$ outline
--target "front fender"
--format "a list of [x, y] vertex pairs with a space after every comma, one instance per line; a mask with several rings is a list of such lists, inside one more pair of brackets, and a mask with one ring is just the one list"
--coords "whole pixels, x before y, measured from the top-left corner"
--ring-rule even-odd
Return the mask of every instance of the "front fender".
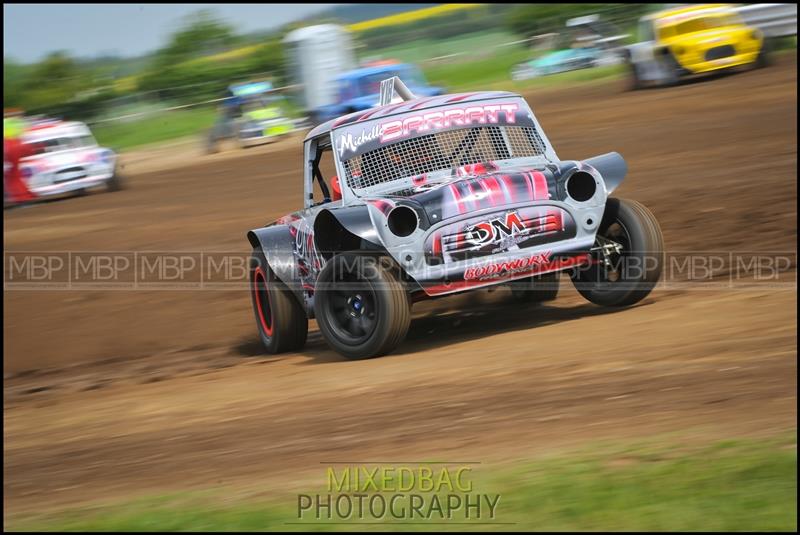
[[654, 47], [652, 42], [640, 42], [625, 47], [626, 55], [627, 59], [632, 63], [642, 63], [652, 61], [654, 52], [653, 51]]
[[263, 252], [270, 268], [277, 278], [289, 287], [298, 298], [299, 302], [303, 304], [304, 300], [293, 246], [295, 239], [289, 226], [281, 224], [250, 230], [247, 234], [247, 238], [253, 248], [260, 248]]
[[614, 191], [625, 178], [628, 169], [627, 164], [622, 156], [616, 152], [611, 152], [584, 160], [584, 163], [588, 164], [599, 172], [605, 184], [606, 189], [609, 194]]
[[375, 228], [366, 205], [343, 207], [322, 210], [317, 216], [314, 225], [314, 238], [317, 249], [328, 259], [333, 252], [361, 248], [361, 241], [369, 248], [384, 248], [382, 241]]

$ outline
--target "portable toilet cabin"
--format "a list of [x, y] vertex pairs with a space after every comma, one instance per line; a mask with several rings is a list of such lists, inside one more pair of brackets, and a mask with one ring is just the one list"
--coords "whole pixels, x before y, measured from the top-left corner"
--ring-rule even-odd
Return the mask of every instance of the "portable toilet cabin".
[[343, 27], [331, 23], [300, 28], [287, 34], [283, 41], [290, 64], [290, 71], [293, 83], [302, 85], [303, 104], [308, 111], [336, 102], [337, 88], [334, 79], [343, 72], [353, 69], [356, 65], [351, 37]]

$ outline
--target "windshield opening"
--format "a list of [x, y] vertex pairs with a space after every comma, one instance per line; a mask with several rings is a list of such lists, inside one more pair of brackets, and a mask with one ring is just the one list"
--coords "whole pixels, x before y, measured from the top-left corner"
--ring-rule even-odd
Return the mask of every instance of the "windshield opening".
[[77, 136], [71, 136], [45, 139], [40, 141], [32, 142], [35, 146], [35, 150], [34, 154], [38, 155], [43, 154], [53, 153], [61, 151], [91, 147], [95, 145], [93, 137], [89, 135], [81, 135]]
[[457, 174], [459, 169], [472, 165], [518, 158], [545, 156], [545, 144], [533, 126], [497, 126], [493, 125], [452, 129], [416, 137], [381, 146], [343, 161], [348, 186], [358, 195], [374, 193], [378, 191], [398, 190], [415, 185], [424, 176], [426, 182], [446, 180]]
[[738, 22], [733, 14], [725, 14], [723, 15], [709, 15], [695, 18], [676, 24], [664, 27], [659, 30], [659, 38], [666, 39], [679, 35], [715, 29], [736, 24]]
[[596, 40], [602, 36], [586, 25], [577, 25], [569, 28], [560, 34], [555, 45], [554, 50], [578, 49], [593, 48]]

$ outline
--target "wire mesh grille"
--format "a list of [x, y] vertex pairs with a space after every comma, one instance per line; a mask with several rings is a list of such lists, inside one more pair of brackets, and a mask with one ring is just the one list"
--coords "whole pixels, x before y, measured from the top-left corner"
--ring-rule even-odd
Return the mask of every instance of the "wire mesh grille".
[[513, 158], [539, 156], [545, 153], [545, 145], [535, 128], [515, 126], [481, 126], [446, 131], [420, 136], [390, 144], [356, 156], [344, 161], [347, 182], [351, 189], [361, 190], [419, 175], [455, 168], [466, 165]]

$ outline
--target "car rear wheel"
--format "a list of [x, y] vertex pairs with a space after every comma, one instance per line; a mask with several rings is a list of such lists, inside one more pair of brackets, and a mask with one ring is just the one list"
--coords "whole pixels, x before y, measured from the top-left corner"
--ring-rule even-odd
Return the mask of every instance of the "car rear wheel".
[[630, 70], [629, 87], [630, 90], [638, 90], [643, 88], [644, 86], [640, 77], [639, 72], [639, 67], [635, 63], [631, 62], [629, 65]]
[[112, 192], [119, 191], [124, 189], [124, 180], [117, 169], [115, 168], [114, 172], [112, 176], [106, 183], [106, 187], [107, 191]]
[[542, 303], [555, 300], [559, 291], [560, 279], [560, 272], [556, 272], [526, 278], [510, 282], [509, 285], [511, 289], [512, 297], [516, 302], [523, 303]]
[[406, 289], [398, 277], [396, 268], [387, 257], [375, 257], [352, 253], [347, 253], [336, 256], [328, 261], [320, 273], [315, 290], [315, 314], [320, 330], [330, 347], [347, 358], [355, 360], [377, 357], [391, 352], [405, 337], [410, 324], [410, 304]]
[[206, 137], [205, 154], [210, 155], [219, 152], [217, 144], [218, 142], [216, 138], [213, 128]]
[[631, 306], [644, 298], [651, 292], [661, 275], [664, 249], [662, 233], [656, 219], [648, 209], [636, 201], [609, 198], [592, 253], [593, 263], [589, 266], [576, 268], [571, 275], [576, 288], [588, 301], [599, 305], [617, 307]]
[[255, 249], [251, 258], [251, 274], [250, 281], [252, 302], [259, 336], [267, 352], [272, 354], [301, 349], [304, 345], [307, 337], [308, 325], [307, 315], [288, 287], [275, 277], [267, 262], [263, 250]]
[[765, 37], [755, 63], [755, 68], [763, 68], [769, 66], [770, 62], [770, 52], [771, 44], [769, 40]]

